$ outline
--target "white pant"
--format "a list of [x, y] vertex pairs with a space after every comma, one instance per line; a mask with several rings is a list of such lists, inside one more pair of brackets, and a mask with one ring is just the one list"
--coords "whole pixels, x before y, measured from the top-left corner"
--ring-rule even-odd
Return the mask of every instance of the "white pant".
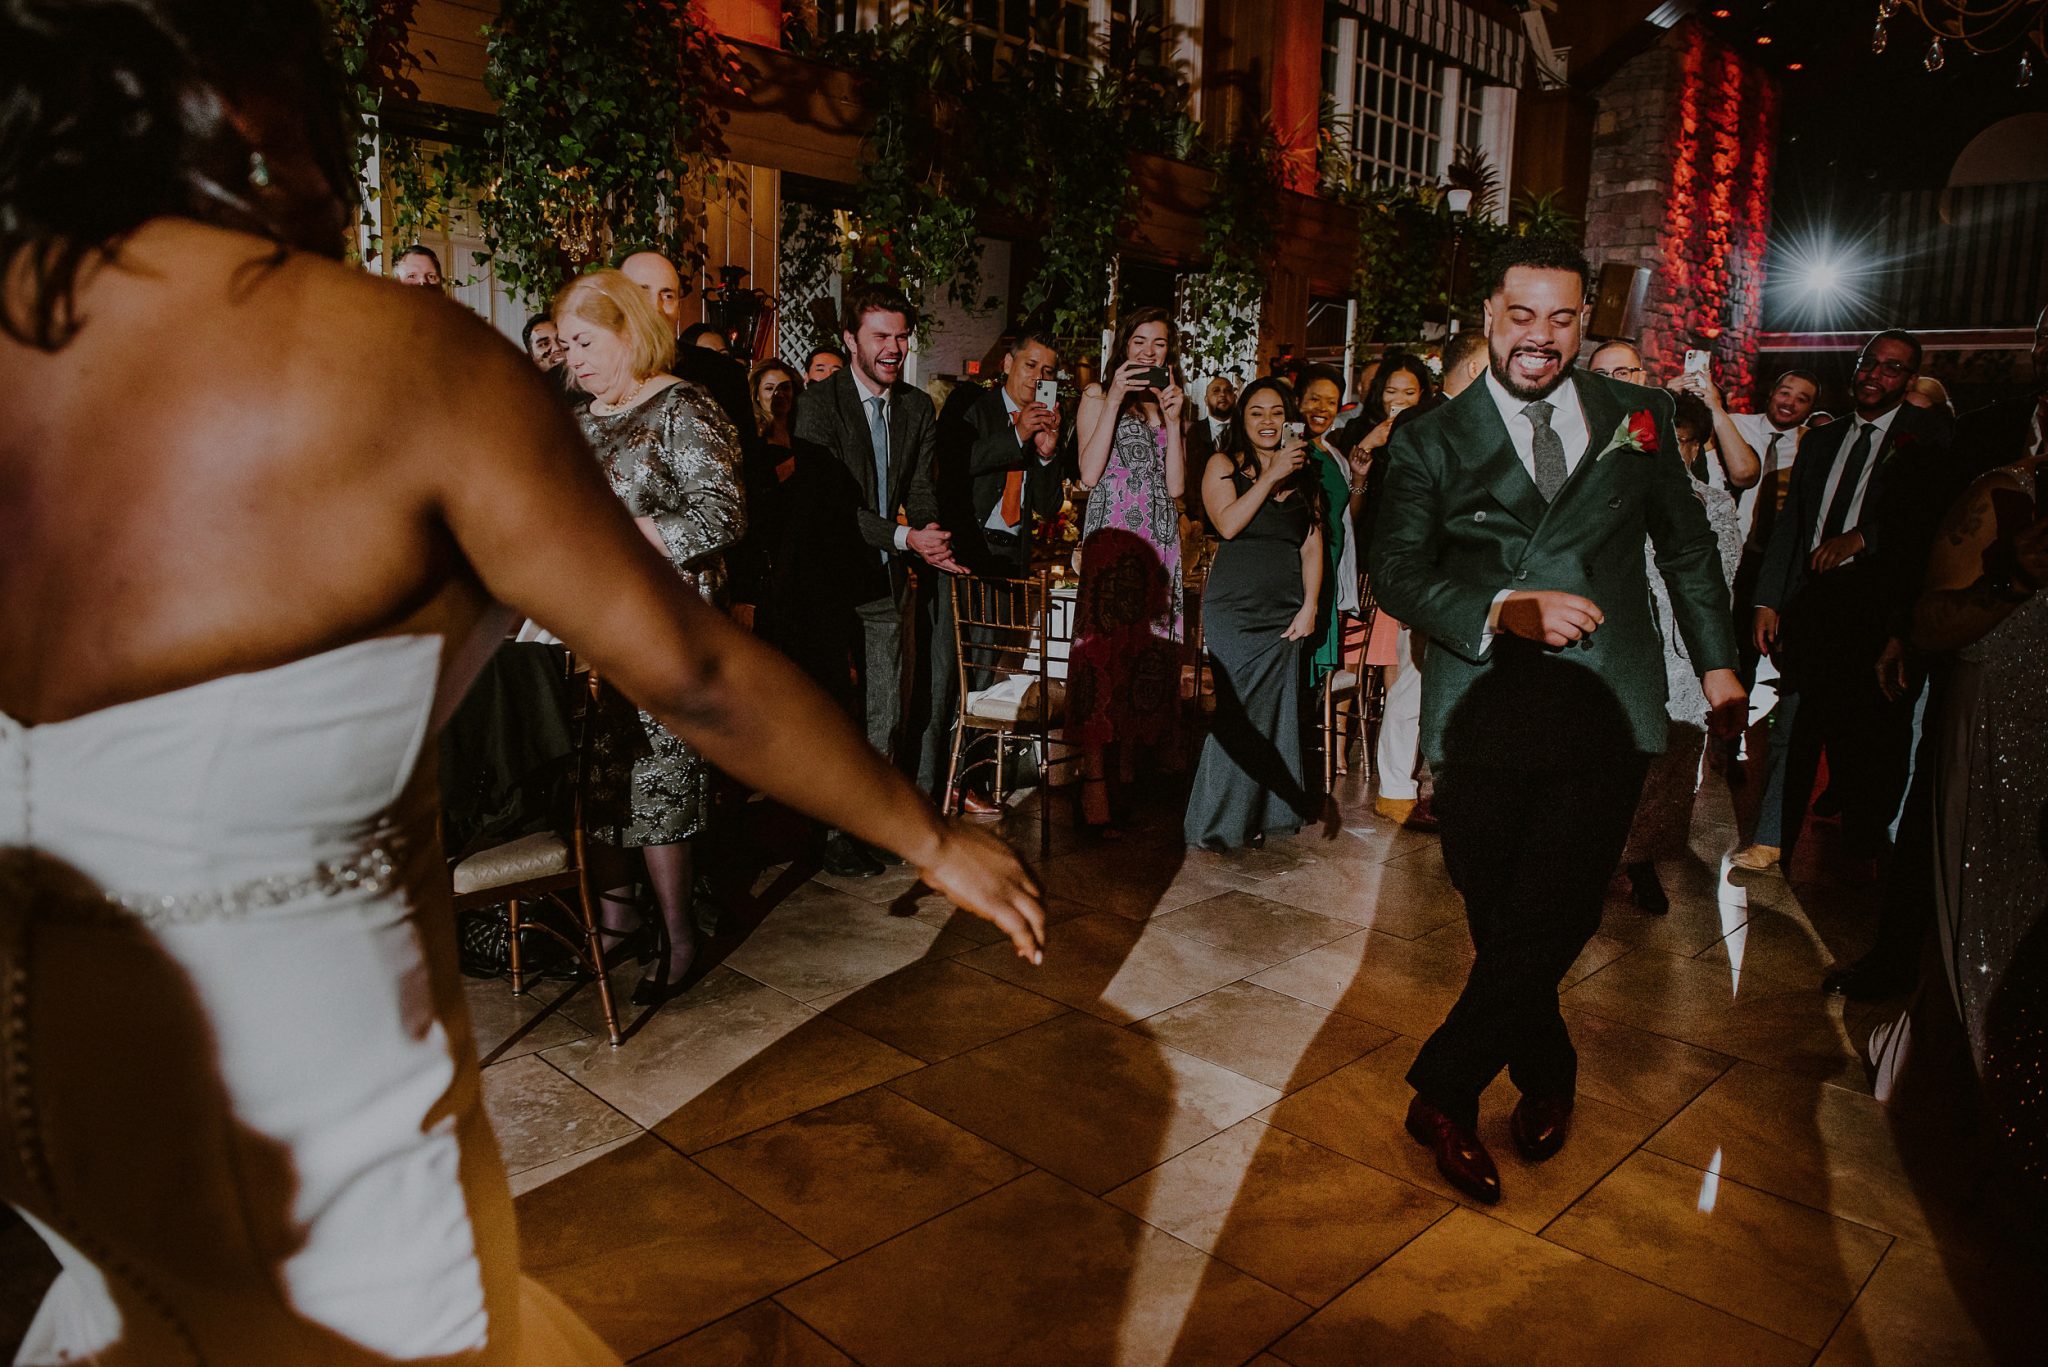
[[1411, 632], [1404, 625], [1398, 632], [1395, 665], [1389, 668], [1384, 709], [1376, 749], [1379, 796], [1397, 800], [1415, 800], [1419, 794], [1415, 776], [1418, 764], [1421, 700], [1421, 675], [1413, 660]]

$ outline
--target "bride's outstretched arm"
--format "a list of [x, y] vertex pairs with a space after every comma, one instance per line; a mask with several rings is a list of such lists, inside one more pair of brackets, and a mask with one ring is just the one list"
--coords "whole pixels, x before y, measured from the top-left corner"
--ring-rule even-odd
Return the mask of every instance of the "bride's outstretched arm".
[[940, 894], [1003, 928], [1022, 957], [1037, 960], [1044, 936], [1038, 889], [1013, 853], [992, 835], [946, 821], [864, 741], [837, 706], [782, 655], [749, 635], [699, 598], [635, 528], [560, 406], [509, 348], [501, 355], [471, 357], [467, 381], [438, 407], [432, 435], [434, 497], [443, 518], [487, 590], [559, 636], [613, 684], [728, 774], [835, 827], [901, 853]]

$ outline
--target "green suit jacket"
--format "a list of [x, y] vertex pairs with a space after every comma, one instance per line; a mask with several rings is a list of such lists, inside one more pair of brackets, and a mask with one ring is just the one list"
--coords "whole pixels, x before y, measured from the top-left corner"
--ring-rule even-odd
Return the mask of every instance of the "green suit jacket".
[[[1423, 681], [1422, 746], [1432, 763], [1542, 768], [1596, 765], [1664, 750], [1667, 738], [1665, 663], [1645, 567], [1645, 536], [1668, 587], [1681, 636], [1701, 673], [1737, 664], [1730, 603], [1714, 536], [1677, 451], [1669, 394], [1575, 371], [1570, 376], [1586, 415], [1590, 445], [1553, 501], [1546, 504], [1516, 452], [1485, 379], [1473, 384], [1453, 401], [1398, 428], [1393, 439], [1371, 547], [1371, 571], [1380, 606], [1433, 642]], [[1486, 640], [1486, 623], [1495, 595], [1508, 590], [1560, 590], [1589, 598], [1603, 610], [1604, 624], [1587, 639], [1560, 651], [1505, 634]], [[1606, 449], [1631, 414], [1652, 414], [1657, 437], [1655, 453]]]

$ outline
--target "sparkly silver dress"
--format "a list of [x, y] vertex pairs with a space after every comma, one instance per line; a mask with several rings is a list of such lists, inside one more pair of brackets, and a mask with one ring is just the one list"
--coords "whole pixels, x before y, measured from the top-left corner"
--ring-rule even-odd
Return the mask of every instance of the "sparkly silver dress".
[[[604, 416], [584, 408], [578, 421], [612, 487], [633, 515], [654, 520], [674, 566], [708, 601], [719, 602], [725, 583], [724, 549], [737, 542], [746, 529], [738, 439], [729, 421], [700, 387], [682, 380], [629, 410]], [[701, 756], [648, 715], [615, 699], [596, 735], [592, 835], [620, 849], [669, 844], [689, 839], [702, 829], [708, 808], [709, 770]]]

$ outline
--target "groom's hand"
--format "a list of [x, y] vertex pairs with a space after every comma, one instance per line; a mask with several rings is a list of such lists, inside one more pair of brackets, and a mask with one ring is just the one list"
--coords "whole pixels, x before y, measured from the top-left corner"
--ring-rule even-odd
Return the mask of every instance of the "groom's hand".
[[1702, 676], [1702, 689], [1710, 709], [1709, 729], [1717, 739], [1731, 739], [1742, 734], [1747, 722], [1748, 710], [1748, 695], [1735, 671], [1728, 669], [1716, 669]]
[[1590, 600], [1564, 591], [1514, 591], [1501, 601], [1498, 624], [1501, 631], [1557, 648], [1562, 648], [1591, 635], [1605, 620], [1600, 608]]

